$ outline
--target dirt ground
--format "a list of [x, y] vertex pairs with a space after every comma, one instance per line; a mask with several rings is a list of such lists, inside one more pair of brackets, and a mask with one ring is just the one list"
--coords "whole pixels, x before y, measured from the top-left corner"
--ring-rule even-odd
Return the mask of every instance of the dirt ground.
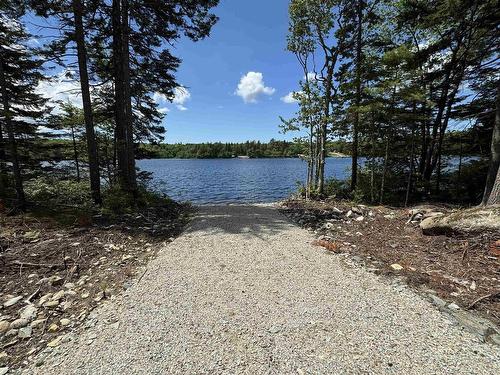
[[[500, 233], [486, 232], [475, 234], [424, 236], [418, 224], [409, 222], [409, 210], [400, 208], [353, 206], [347, 202], [306, 202], [302, 200], [289, 200], [283, 204], [283, 212], [301, 225], [317, 232], [320, 239], [316, 244], [334, 252], [347, 252], [374, 263], [374, 271], [383, 274], [404, 276], [409, 285], [424, 286], [436, 291], [441, 298], [455, 303], [465, 309], [476, 310], [482, 315], [496, 323], [500, 323]], [[435, 207], [442, 212], [450, 211], [445, 207]], [[353, 214], [352, 210], [357, 211], [361, 214]], [[351, 210], [350, 218], [345, 216]]]
[[132, 278], [140, 277], [147, 263], [165, 243], [170, 241], [181, 232], [189, 214], [189, 209], [178, 204], [174, 210], [160, 218], [149, 213], [122, 215], [119, 222], [96, 216], [90, 220], [76, 217], [73, 223], [62, 225], [59, 221], [28, 214], [12, 216], [0, 215], [0, 366], [15, 368], [29, 363], [39, 351], [59, 345], [58, 338], [64, 333], [77, 332], [88, 315], [97, 305], [128, 287]]

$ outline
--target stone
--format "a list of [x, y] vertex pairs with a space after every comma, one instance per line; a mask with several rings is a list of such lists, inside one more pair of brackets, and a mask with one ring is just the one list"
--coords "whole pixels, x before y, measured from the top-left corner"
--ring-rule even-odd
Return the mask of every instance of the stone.
[[472, 290], [476, 290], [477, 286], [475, 281], [472, 281], [472, 282], [469, 288]]
[[460, 308], [457, 304], [453, 303], [450, 303], [448, 306], [449, 309], [457, 311], [458, 310], [460, 310]]
[[59, 330], [59, 326], [56, 324], [54, 323], [50, 325], [48, 329], [48, 332], [57, 332]]
[[53, 275], [55, 276], [51, 276], [48, 280], [50, 285], [55, 286], [59, 286], [63, 285], [64, 281], [65, 280], [61, 277], [57, 275]]
[[75, 284], [73, 283], [68, 283], [64, 284], [64, 287], [67, 289], [73, 289], [75, 288]]
[[47, 345], [49, 348], [53, 348], [59, 346], [62, 341], [63, 336], [58, 336], [57, 338], [49, 342]]
[[51, 308], [56, 307], [59, 305], [59, 300], [51, 300], [46, 302], [42, 305], [45, 307]]
[[46, 322], [47, 319], [39, 319], [32, 321], [30, 325], [32, 328], [36, 328], [42, 325]]
[[65, 291], [63, 290], [61, 290], [59, 291], [53, 295], [51, 299], [54, 300], [59, 300], [63, 298], [65, 294]]
[[29, 326], [25, 327], [24, 327], [20, 329], [19, 328], [18, 337], [22, 339], [30, 338], [32, 335], [32, 328]]
[[51, 293], [47, 293], [49, 294], [46, 294], [40, 298], [37, 304], [38, 306], [42, 306], [45, 303], [50, 300], [53, 294]]
[[350, 218], [351, 217], [353, 216], [353, 211], [351, 210], [349, 210], [346, 215], [346, 217]]
[[359, 215], [363, 215], [363, 211], [360, 208], [356, 207], [352, 207], [351, 210], [354, 213]]
[[60, 322], [61, 326], [64, 326], [65, 327], [71, 324], [71, 321], [69, 319], [65, 318], [61, 319]]
[[89, 297], [89, 293], [83, 293], [81, 296], [82, 299], [85, 299]]
[[0, 353], [0, 364], [5, 363], [6, 359], [7, 360], [9, 356], [5, 351], [1, 352]]
[[9, 307], [14, 305], [20, 301], [23, 297], [24, 296], [19, 296], [12, 298], [6, 301], [3, 305], [5, 307]]
[[10, 323], [10, 329], [16, 329], [24, 327], [28, 325], [29, 324], [29, 320], [21, 318], [19, 318]]
[[429, 294], [429, 297], [432, 303], [439, 308], [443, 308], [446, 306], [446, 302], [444, 300], [433, 294]]
[[17, 336], [18, 332], [18, 329], [11, 329], [5, 333], [5, 337], [6, 336], [8, 337]]
[[0, 367], [0, 375], [4, 375], [8, 373], [9, 371], [9, 367]]
[[395, 270], [398, 271], [403, 270], [404, 268], [404, 267], [396, 263], [393, 264], [392, 263], [390, 267]]
[[38, 309], [33, 305], [26, 305], [20, 312], [20, 318], [30, 321], [34, 320], [36, 318]]
[[362, 216], [357, 217], [355, 220], [358, 221], [363, 221], [364, 219], [364, 217]]
[[10, 322], [3, 320], [4, 321], [0, 321], [0, 334], [8, 331], [10, 327]]

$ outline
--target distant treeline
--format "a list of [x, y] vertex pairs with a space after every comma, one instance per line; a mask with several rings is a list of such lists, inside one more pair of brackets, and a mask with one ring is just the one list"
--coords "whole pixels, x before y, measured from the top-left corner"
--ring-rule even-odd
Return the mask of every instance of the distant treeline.
[[[217, 142], [213, 143], [185, 144], [141, 144], [139, 147], [138, 158], [145, 158], [229, 158], [243, 156], [253, 158], [296, 157], [306, 152], [306, 145], [300, 142], [282, 141], [271, 139], [268, 143], [257, 141], [249, 141], [242, 143], [227, 143]], [[341, 151], [348, 151], [349, 147], [348, 142], [342, 141], [329, 142], [328, 149], [331, 152], [343, 153]]]
[[[267, 143], [258, 141], [249, 141], [241, 143], [228, 143], [216, 142], [212, 143], [142, 144], [138, 146], [137, 158], [228, 158], [242, 156], [253, 158], [294, 157], [307, 153], [307, 146], [304, 142], [283, 141], [272, 139]], [[443, 151], [443, 155], [456, 155], [471, 156], [488, 155], [489, 146], [483, 135], [477, 133], [477, 129], [462, 131], [453, 131], [446, 134], [446, 146]], [[352, 147], [350, 141], [341, 139], [327, 142], [327, 151], [329, 155], [336, 154], [350, 156]], [[371, 145], [367, 144], [360, 144], [360, 156], [368, 156], [372, 154]], [[381, 149], [379, 156], [383, 156]]]

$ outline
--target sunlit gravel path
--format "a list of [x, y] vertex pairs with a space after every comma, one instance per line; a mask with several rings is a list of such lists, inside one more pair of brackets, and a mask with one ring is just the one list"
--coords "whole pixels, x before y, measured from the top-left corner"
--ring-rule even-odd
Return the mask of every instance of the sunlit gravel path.
[[365, 270], [347, 265], [342, 257], [311, 246], [312, 235], [288, 222], [275, 208], [263, 206], [217, 206], [202, 207], [187, 232], [163, 249], [157, 258], [150, 263], [144, 276], [116, 300], [102, 307], [97, 313], [99, 321], [77, 338], [60, 346], [57, 353], [47, 358], [41, 367], [33, 367], [28, 373], [51, 374], [347, 374], [500, 374], [500, 349], [488, 344], [479, 343], [477, 339], [452, 323], [425, 300], [407, 288], [393, 286], [390, 281]]

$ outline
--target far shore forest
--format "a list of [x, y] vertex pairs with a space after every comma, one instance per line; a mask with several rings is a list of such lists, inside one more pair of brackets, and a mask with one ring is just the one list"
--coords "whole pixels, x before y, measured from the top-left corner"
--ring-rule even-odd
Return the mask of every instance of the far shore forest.
[[[175, 89], [183, 89], [175, 78], [182, 59], [174, 48], [181, 38], [195, 42], [209, 37], [218, 20], [216, 9], [219, 0], [180, 0], [171, 2], [74, 0], [51, 1], [7, 0], [0, 3], [0, 207], [11, 212], [26, 211], [40, 203], [81, 204], [95, 211], [107, 205], [136, 207], [151, 201], [147, 175], [135, 167], [136, 158], [155, 158], [299, 157], [306, 161], [307, 177], [298, 192], [308, 199], [322, 199], [329, 196], [373, 204], [409, 205], [424, 201], [442, 201], [468, 205], [500, 203], [500, 102], [498, 2], [490, 0], [405, 0], [396, 2], [385, 0], [290, 0], [289, 5], [289, 31], [283, 46], [297, 61], [297, 74], [302, 77], [293, 96], [297, 110], [292, 118], [277, 117], [274, 126], [295, 137], [293, 142], [274, 140], [268, 142], [177, 144], [164, 144], [169, 124], [169, 116], [161, 111], [154, 99], [157, 94], [173, 101]], [[79, 84], [83, 107], [42, 97], [36, 89], [40, 83], [52, 79], [50, 67], [66, 71], [66, 78]], [[328, 180], [325, 175], [325, 159], [334, 152], [352, 157], [351, 177], [346, 181]], [[27, 17], [58, 31], [35, 47], [26, 26]], [[448, 156], [480, 156], [461, 164], [457, 170], [445, 169]], [[74, 161], [64, 164], [65, 172], [58, 165], [61, 160]], [[360, 167], [359, 157], [367, 158]]]

